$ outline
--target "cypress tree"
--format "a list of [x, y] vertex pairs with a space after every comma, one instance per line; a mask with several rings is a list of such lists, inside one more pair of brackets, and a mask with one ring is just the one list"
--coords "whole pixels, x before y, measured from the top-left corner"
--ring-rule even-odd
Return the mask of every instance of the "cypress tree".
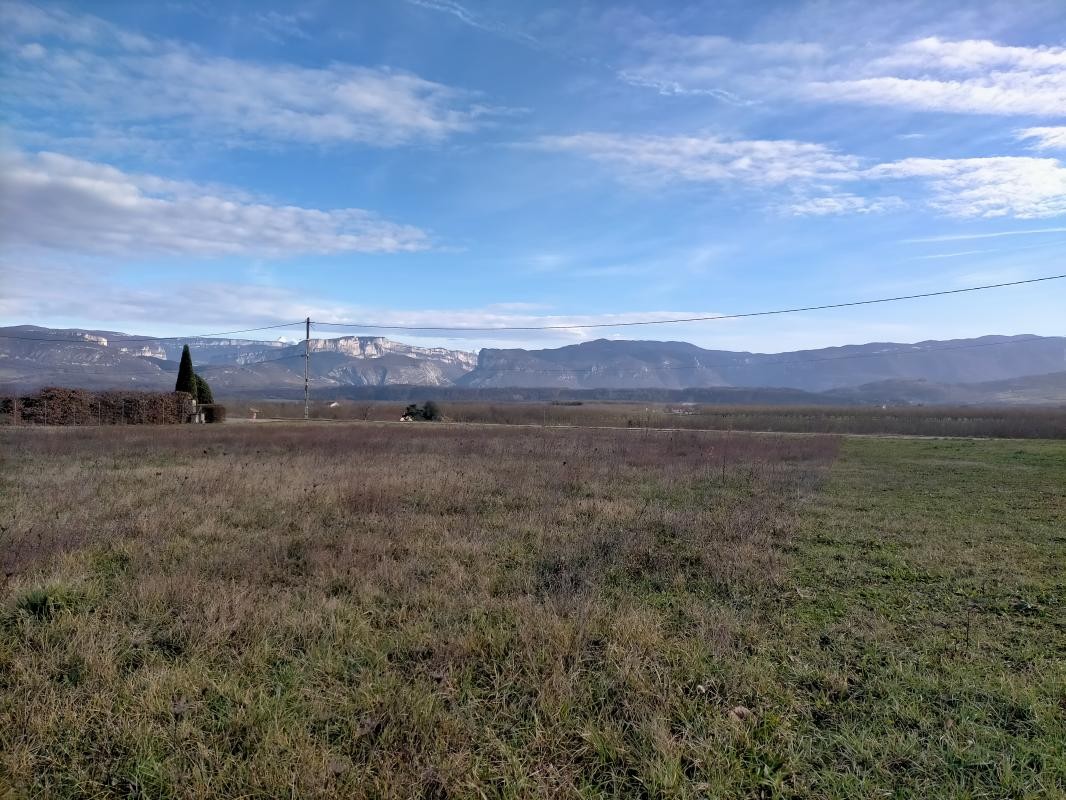
[[199, 374], [194, 374], [195, 390], [195, 398], [198, 404], [213, 404], [213, 396], [208, 382]]
[[179, 366], [178, 374], [175, 386], [175, 391], [186, 392], [196, 397], [196, 391], [193, 367], [191, 356], [188, 345], [184, 345]]

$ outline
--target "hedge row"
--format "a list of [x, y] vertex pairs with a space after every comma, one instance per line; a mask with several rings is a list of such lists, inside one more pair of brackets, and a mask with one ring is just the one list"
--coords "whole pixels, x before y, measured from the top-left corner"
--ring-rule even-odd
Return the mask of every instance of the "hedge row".
[[37, 394], [17, 398], [11, 397], [0, 398], [0, 417], [5, 422], [17, 424], [74, 425], [119, 424], [180, 424], [188, 421], [194, 407], [192, 395], [184, 392], [133, 392], [113, 391], [95, 392], [57, 387], [42, 388]]
[[226, 410], [225, 406], [218, 404], [205, 404], [201, 403], [198, 407], [203, 410], [205, 423], [217, 423], [224, 422], [226, 418]]

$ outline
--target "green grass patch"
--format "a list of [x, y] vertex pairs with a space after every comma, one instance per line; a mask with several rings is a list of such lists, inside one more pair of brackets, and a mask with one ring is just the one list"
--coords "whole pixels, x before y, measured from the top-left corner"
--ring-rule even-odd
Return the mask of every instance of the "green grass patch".
[[1053, 797], [1066, 793], [1066, 639], [1063, 620], [1066, 597], [1066, 445], [1058, 442], [1027, 442], [847, 440], [826, 484], [806, 512], [792, 554], [796, 594], [784, 613], [780, 680], [790, 691], [797, 735], [808, 741], [804, 781], [813, 796]]

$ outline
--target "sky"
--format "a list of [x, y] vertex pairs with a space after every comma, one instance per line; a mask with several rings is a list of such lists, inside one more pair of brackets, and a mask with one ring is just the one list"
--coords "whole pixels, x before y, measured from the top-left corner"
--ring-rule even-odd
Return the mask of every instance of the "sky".
[[[316, 326], [315, 335], [364, 334], [461, 349], [558, 346], [600, 337], [686, 340], [710, 348], [772, 352], [874, 341], [915, 341], [999, 334], [1066, 335], [1066, 280], [898, 303], [751, 319], [614, 329], [567, 328], [579, 324], [738, 313], [863, 300], [1066, 273], [1066, 3], [1062, 0], [897, 0], [710, 0], [706, 2], [489, 2], [485, 0], [379, 0], [299, 2], [74, 2], [0, 2], [0, 323], [95, 328], [165, 336], [235, 330], [303, 320], [354, 324], [351, 328]], [[370, 325], [565, 326], [549, 331], [388, 331]], [[262, 332], [262, 338], [303, 336], [296, 326]]]

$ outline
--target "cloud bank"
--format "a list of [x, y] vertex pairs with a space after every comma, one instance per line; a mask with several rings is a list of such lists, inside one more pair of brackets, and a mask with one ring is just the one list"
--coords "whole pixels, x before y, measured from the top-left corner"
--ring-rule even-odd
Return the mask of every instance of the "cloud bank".
[[417, 228], [391, 223], [361, 209], [322, 210], [266, 203], [226, 188], [127, 173], [110, 166], [46, 152], [33, 155], [9, 152], [0, 154], [3, 189], [0, 193], [0, 235], [6, 247], [23, 246], [119, 256], [162, 254], [210, 257], [241, 255], [281, 256], [303, 254], [357, 253], [386, 253], [426, 249], [428, 236]]

